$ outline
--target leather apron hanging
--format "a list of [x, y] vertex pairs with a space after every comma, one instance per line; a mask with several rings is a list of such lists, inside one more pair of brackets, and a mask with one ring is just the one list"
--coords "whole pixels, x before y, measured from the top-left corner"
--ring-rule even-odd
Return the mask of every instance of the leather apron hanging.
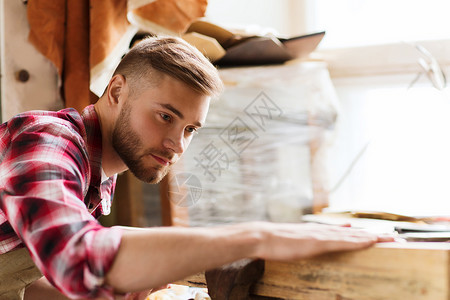
[[0, 255], [0, 299], [5, 300], [14, 300], [18, 299], [22, 300], [24, 296], [25, 287], [41, 277], [43, 276], [32, 260], [27, 249], [25, 247], [20, 249], [11, 251]]

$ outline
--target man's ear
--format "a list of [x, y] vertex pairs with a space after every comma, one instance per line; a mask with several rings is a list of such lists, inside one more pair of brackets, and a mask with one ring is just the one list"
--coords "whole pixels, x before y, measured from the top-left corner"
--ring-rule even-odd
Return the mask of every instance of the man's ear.
[[121, 104], [121, 95], [123, 99], [123, 95], [126, 91], [125, 84], [126, 86], [126, 81], [124, 76], [120, 74], [117, 74], [112, 77], [107, 88], [107, 94], [108, 104], [111, 105], [116, 105]]

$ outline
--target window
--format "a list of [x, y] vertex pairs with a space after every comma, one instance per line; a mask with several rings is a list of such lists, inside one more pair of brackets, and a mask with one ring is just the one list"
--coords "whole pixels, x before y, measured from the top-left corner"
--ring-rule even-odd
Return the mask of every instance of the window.
[[331, 48], [372, 45], [377, 44], [396, 43], [404, 41], [433, 40], [450, 39], [450, 19], [448, 15], [450, 8], [450, 2], [446, 0], [431, 0], [427, 1], [419, 0], [342, 0], [338, 1], [330, 0], [314, 0], [308, 2], [308, 15], [309, 24], [307, 25], [310, 30], [325, 29], [328, 33], [320, 47], [324, 48]]
[[450, 125], [448, 121], [450, 114], [450, 96], [448, 88], [437, 90], [426, 73], [427, 65], [422, 66], [420, 59], [428, 60], [417, 48], [422, 46], [430, 53], [445, 73], [449, 74], [450, 56], [450, 21], [446, 16], [450, 3], [439, 0], [423, 1], [347, 0], [337, 1], [317, 0], [309, 2], [309, 28], [324, 28], [328, 32], [321, 46], [320, 55], [327, 60], [342, 107], [338, 128], [337, 143], [333, 146], [329, 163], [331, 182], [336, 182], [356, 157], [361, 154], [348, 176], [338, 188], [330, 194], [330, 206], [339, 209], [353, 209], [382, 210], [413, 215], [448, 214], [447, 210], [450, 193], [447, 182], [450, 178], [450, 149], [449, 145]]
[[450, 137], [450, 96], [447, 90], [439, 91], [426, 81], [408, 89], [406, 84], [410, 78], [405, 75], [386, 75], [369, 78], [340, 78], [335, 80], [335, 84], [342, 108], [338, 123], [336, 140], [330, 149], [328, 165], [331, 184], [336, 184], [355, 159], [359, 157], [348, 175], [334, 191], [330, 193], [330, 204], [333, 209], [344, 210], [352, 209], [379, 210], [421, 216], [449, 213], [450, 185]]
[[231, 6], [212, 0], [210, 4], [210, 20], [220, 19], [221, 23], [235, 24], [252, 17], [251, 22], [265, 27], [272, 26], [280, 33], [291, 36], [323, 30], [327, 32], [316, 54], [316, 58], [326, 60], [342, 107], [337, 127], [337, 133], [328, 164], [330, 172], [330, 189], [336, 184], [360, 152], [360, 158], [340, 186], [330, 194], [330, 206], [340, 209], [378, 209], [419, 215], [440, 212], [448, 214], [445, 210], [450, 200], [450, 189], [447, 183], [450, 179], [450, 137], [450, 92], [448, 88], [438, 91], [426, 74], [426, 65], [420, 64], [420, 59], [426, 59], [416, 45], [426, 48], [450, 79], [450, 2], [446, 0], [313, 0], [253, 1], [251, 5], [246, 2], [234, 0]]

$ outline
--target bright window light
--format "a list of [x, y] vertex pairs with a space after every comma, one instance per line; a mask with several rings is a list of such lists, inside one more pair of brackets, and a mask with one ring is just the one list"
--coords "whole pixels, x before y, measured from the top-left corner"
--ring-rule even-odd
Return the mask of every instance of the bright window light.
[[321, 48], [332, 48], [367, 45], [402, 42], [407, 41], [441, 39], [450, 39], [450, 19], [448, 15], [450, 8], [450, 0], [431, 0], [427, 1], [419, 0], [339, 0], [314, 0], [309, 2], [310, 9], [309, 24], [312, 30], [323, 29], [327, 31], [326, 37], [321, 44]]
[[449, 207], [450, 191], [449, 179], [450, 175], [450, 95], [447, 90], [439, 91], [431, 87], [414, 87], [407, 91], [403, 88], [375, 88], [366, 92], [361, 100], [365, 103], [359, 113], [360, 122], [356, 127], [364, 132], [363, 144], [369, 142], [369, 145], [347, 180], [351, 187], [353, 199], [342, 201], [342, 193], [337, 202], [330, 203], [336, 208], [343, 209], [354, 209], [386, 211], [419, 216], [449, 214], [444, 208]]

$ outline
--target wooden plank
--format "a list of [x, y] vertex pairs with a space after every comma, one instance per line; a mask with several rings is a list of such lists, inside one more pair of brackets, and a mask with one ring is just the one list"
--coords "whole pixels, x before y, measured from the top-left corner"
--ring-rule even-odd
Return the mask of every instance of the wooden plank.
[[286, 299], [356, 299], [360, 300], [369, 299], [418, 299], [449, 300], [449, 265], [450, 244], [440, 245], [429, 243], [410, 243], [408, 244], [381, 244], [376, 247], [361, 251], [329, 254], [314, 258], [290, 263], [272, 262], [267, 262], [265, 275], [255, 288], [255, 294], [279, 297]]
[[206, 288], [207, 286], [206, 282], [205, 273], [203, 272], [201, 273], [195, 274], [184, 279], [173, 283], [175, 284], [184, 285], [195, 287]]
[[[255, 295], [285, 299], [344, 300], [381, 300], [404, 299], [413, 300], [417, 299], [426, 300], [450, 300], [450, 243], [383, 243], [371, 248], [359, 251], [334, 253], [292, 262], [282, 262], [266, 261], [264, 277], [254, 286], [252, 293]], [[198, 284], [203, 283], [204, 278], [197, 274], [194, 281]], [[185, 279], [185, 284], [190, 283], [191, 279]]]

